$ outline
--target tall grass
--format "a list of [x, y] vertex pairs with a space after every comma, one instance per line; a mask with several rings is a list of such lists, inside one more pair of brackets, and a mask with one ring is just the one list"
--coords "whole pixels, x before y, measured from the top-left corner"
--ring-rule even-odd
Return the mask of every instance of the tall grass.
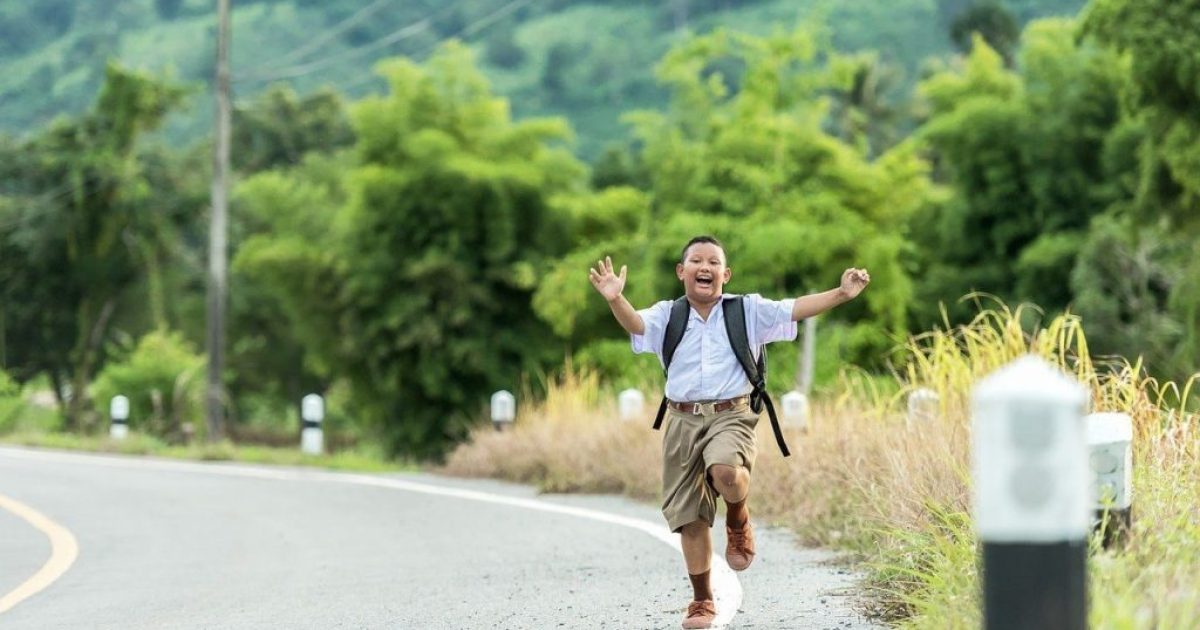
[[[970, 324], [928, 332], [906, 341], [903, 361], [886, 381], [847, 369], [836, 392], [813, 404], [808, 433], [790, 432], [793, 457], [784, 459], [776, 452], [766, 422], [760, 423], [760, 453], [753, 475], [751, 508], [757, 519], [791, 527], [804, 542], [850, 550], [870, 568], [869, 605], [875, 614], [905, 628], [977, 628], [980, 624], [977, 543], [970, 518], [969, 405], [971, 386], [981, 377], [1026, 353], [1042, 356], [1074, 376], [1090, 390], [1092, 410], [1129, 412], [1135, 424], [1134, 531], [1126, 547], [1107, 551], [1093, 544], [1090, 566], [1091, 625], [1096, 628], [1200, 628], [1200, 418], [1187, 404], [1194, 396], [1195, 377], [1181, 386], [1148, 378], [1139, 362], [1093, 358], [1080, 319], [1067, 313], [1040, 325], [1023, 323], [1039, 317], [1035, 310], [998, 306], [981, 312]], [[649, 430], [647, 421], [618, 421], [612, 392], [606, 392], [595, 374], [570, 370], [549, 389], [546, 401], [523, 413], [514, 430], [502, 433], [482, 428], [451, 455], [444, 470], [454, 474], [492, 476], [536, 484], [546, 490], [623, 492], [643, 499], [658, 499], [660, 437]], [[938, 392], [941, 412], [923, 422], [909, 422], [905, 416], [906, 395], [918, 387]]]

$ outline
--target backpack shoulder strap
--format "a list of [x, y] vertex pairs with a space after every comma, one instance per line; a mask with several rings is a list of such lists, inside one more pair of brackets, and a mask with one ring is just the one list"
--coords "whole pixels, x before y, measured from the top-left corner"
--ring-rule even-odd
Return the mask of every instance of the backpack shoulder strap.
[[[690, 305], [687, 300], [686, 296], [681, 296], [673, 302], [667, 326], [664, 334], [662, 354], [665, 376], [668, 370], [674, 354], [686, 330], [690, 312]], [[664, 417], [668, 401], [664, 395], [653, 425], [653, 429], [658, 430]]]
[[665, 330], [662, 353], [664, 366], [664, 373], [668, 370], [676, 349], [686, 331], [690, 310], [690, 306], [685, 295], [673, 301], [668, 323]]
[[722, 301], [725, 328], [733, 351], [751, 384], [756, 390], [765, 389], [763, 376], [761, 368], [754, 358], [749, 345], [743, 302], [744, 298], [739, 296], [734, 298]]
[[723, 313], [726, 330], [732, 349], [753, 388], [750, 398], [751, 409], [756, 413], [760, 413], [765, 405], [778, 446], [785, 457], [789, 456], [790, 452], [785, 442], [775, 409], [766, 389], [766, 347], [759, 347], [759, 359], [755, 360], [749, 344], [744, 307], [744, 297], [740, 296], [722, 302]]

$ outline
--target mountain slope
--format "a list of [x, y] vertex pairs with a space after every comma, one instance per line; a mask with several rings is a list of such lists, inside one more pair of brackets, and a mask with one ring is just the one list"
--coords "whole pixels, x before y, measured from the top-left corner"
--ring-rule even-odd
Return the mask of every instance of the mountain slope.
[[[829, 3], [816, 0], [676, 0], [659, 4], [628, 0], [450, 0], [402, 3], [389, 0], [284, 0], [234, 2], [232, 63], [236, 99], [246, 101], [275, 81], [285, 81], [303, 93], [329, 84], [352, 98], [385, 88], [370, 70], [379, 58], [403, 54], [423, 59], [440, 41], [457, 36], [476, 47], [481, 65], [500, 93], [510, 97], [516, 116], [563, 115], [578, 130], [578, 152], [593, 157], [606, 143], [626, 136], [619, 115], [632, 109], [662, 107], [667, 95], [654, 82], [653, 65], [673, 43], [687, 34], [722, 27], [762, 34], [815, 19], [827, 25], [835, 47], [840, 51], [878, 50], [881, 61], [900, 71], [899, 96], [913, 83], [925, 58], [953, 53], [948, 24], [971, 4], [969, 0], [899, 0], [889, 3]], [[56, 115], [81, 111], [93, 98], [109, 58], [133, 67], [162, 72], [195, 86], [191, 109], [173, 119], [168, 132], [174, 139], [188, 141], [203, 137], [210, 127], [211, 109], [208, 87], [213, 67], [214, 13], [212, 0], [43, 0], [38, 3], [0, 0], [0, 129], [15, 133], [44, 125]], [[1073, 14], [1084, 0], [1008, 0], [1007, 7], [1021, 21], [1050, 14]]]

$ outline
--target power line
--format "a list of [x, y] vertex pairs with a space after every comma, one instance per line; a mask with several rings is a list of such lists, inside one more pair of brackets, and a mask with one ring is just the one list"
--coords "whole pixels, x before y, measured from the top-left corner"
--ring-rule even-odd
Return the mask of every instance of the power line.
[[[523, 6], [528, 4], [533, 0], [512, 0], [505, 5], [480, 19], [465, 26], [453, 34], [442, 39], [437, 42], [411, 54], [408, 56], [416, 56], [425, 54], [435, 49], [449, 39], [470, 37]], [[338, 87], [341, 91], [345, 92], [380, 78], [372, 73], [367, 73], [364, 77], [345, 85]]]
[[243, 72], [244, 76], [250, 77], [285, 66], [306, 56], [361, 22], [370, 17], [389, 4], [389, 0], [376, 0], [371, 4], [362, 8], [349, 17], [335, 25], [320, 36], [311, 40], [305, 45], [295, 49], [288, 53], [262, 63]]
[[235, 81], [269, 82], [282, 79], [299, 77], [329, 66], [345, 59], [356, 57], [368, 52], [391, 45], [426, 31], [432, 26], [433, 20], [439, 18], [460, 4], [462, 0], [458, 0], [438, 11], [416, 22], [408, 24], [385, 36], [361, 46], [348, 49], [318, 60], [281, 69], [266, 75], [243, 76], [235, 78]]

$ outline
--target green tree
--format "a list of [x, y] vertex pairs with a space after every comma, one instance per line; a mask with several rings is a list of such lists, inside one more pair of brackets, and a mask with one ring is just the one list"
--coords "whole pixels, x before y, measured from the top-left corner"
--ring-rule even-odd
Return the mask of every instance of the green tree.
[[919, 298], [914, 305], [918, 328], [941, 321], [938, 304], [948, 302], [954, 320], [971, 316], [967, 305], [953, 305], [957, 298], [972, 291], [984, 291], [1010, 301], [1030, 300], [1052, 311], [1066, 308], [1071, 298], [1069, 277], [1091, 219], [1110, 207], [1121, 196], [1120, 175], [1107, 166], [1123, 167], [1125, 163], [1101, 159], [1120, 121], [1119, 93], [1123, 82], [1119, 61], [1107, 51], [1074, 42], [1072, 24], [1061, 20], [1036, 21], [1026, 30], [1020, 75], [1006, 69], [999, 55], [979, 39], [963, 70], [935, 74], [920, 86], [934, 113], [920, 135], [934, 149], [940, 177], [952, 182], [956, 194], [934, 216], [919, 216], [915, 230], [929, 234], [920, 278]]
[[1200, 15], [1200, 4], [1196, 0], [1131, 2], [1126, 0], [1095, 0], [1090, 4], [1082, 20], [1081, 33], [1123, 54], [1128, 63], [1125, 67], [1130, 87], [1127, 100], [1133, 118], [1141, 125], [1141, 138], [1137, 151], [1140, 176], [1131, 210], [1145, 223], [1165, 222], [1179, 252], [1174, 276], [1180, 279], [1172, 288], [1168, 304], [1183, 333], [1176, 347], [1175, 363], [1179, 372], [1171, 376], [1188, 377], [1200, 360], [1200, 294], [1194, 281], [1200, 252], [1200, 147], [1200, 34], [1195, 26]]
[[902, 110], [892, 102], [901, 79], [901, 72], [892, 65], [881, 62], [876, 53], [862, 53], [833, 59], [831, 70], [835, 77], [835, 86], [832, 91], [832, 109], [830, 115], [835, 135], [852, 146], [860, 147], [864, 154], [873, 157], [894, 145], [900, 131], [897, 127], [901, 120]]
[[39, 372], [48, 375], [65, 410], [66, 425], [70, 428], [82, 426], [90, 381], [103, 360], [103, 348], [120, 296], [135, 283], [140, 269], [137, 241], [144, 233], [143, 202], [148, 195], [136, 142], [145, 132], [155, 129], [184, 94], [180, 88], [109, 65], [105, 84], [92, 111], [77, 120], [62, 120], [18, 148], [23, 157], [12, 166], [22, 175], [19, 198], [0, 218], [0, 249], [6, 253], [0, 268], [0, 288], [5, 306], [7, 349], [16, 377], [23, 380]]
[[580, 186], [584, 170], [565, 150], [552, 145], [568, 137], [566, 124], [557, 120], [511, 121], [507, 103], [493, 96], [462, 44], [445, 45], [423, 68], [401, 59], [380, 67], [392, 88], [389, 96], [365, 99], [354, 108], [360, 165], [351, 174], [353, 200], [348, 209], [343, 299], [346, 341], [351, 351], [341, 366], [371, 403], [364, 411], [384, 428], [397, 448], [428, 456], [465, 435], [468, 424], [492, 390], [516, 387], [519, 373], [537, 370], [556, 356], [553, 338], [531, 310], [530, 298], [546, 264], [562, 247], [562, 222], [548, 203], [554, 194]]
[[1014, 58], [1014, 54], [1020, 35], [1020, 29], [1015, 18], [1001, 3], [993, 0], [975, 4], [963, 11], [955, 17], [950, 27], [950, 38], [958, 49], [964, 53], [970, 51], [973, 35], [978, 34], [1010, 64]]
[[1149, 369], [1158, 374], [1188, 374], [1188, 367], [1176, 365], [1177, 347], [1184, 332], [1179, 321], [1169, 315], [1168, 309], [1171, 290], [1177, 283], [1174, 278], [1178, 251], [1173, 251], [1175, 240], [1160, 229], [1139, 227], [1132, 216], [1104, 216], [1094, 222], [1071, 276], [1071, 287], [1075, 297], [1074, 308], [1082, 318], [1087, 330], [1090, 349], [1094, 354], [1123, 356], [1131, 360], [1143, 356]]
[[231, 266], [230, 332], [229, 367], [231, 371], [230, 389], [243, 419], [252, 411], [245, 406], [252, 399], [265, 400], [280, 408], [298, 407], [304, 394], [325, 391], [337, 378], [334, 366], [340, 351], [339, 291], [346, 281], [340, 265], [336, 220], [346, 201], [344, 178], [352, 162], [344, 152], [331, 154], [312, 152], [299, 165], [256, 174], [239, 184], [234, 202], [245, 236], [238, 241]]
[[486, 42], [486, 59], [491, 63], [502, 68], [511, 69], [520, 65], [525, 60], [526, 54], [524, 50], [516, 40], [515, 35], [515, 27], [510, 24], [497, 30]]
[[1195, 28], [1200, 6], [1196, 0], [1094, 0], [1084, 14], [1081, 31], [1127, 56], [1132, 105], [1145, 120], [1147, 128], [1143, 153], [1143, 175], [1138, 201], [1143, 213], [1167, 217], [1194, 230], [1197, 223], [1196, 207], [1200, 204], [1200, 101], [1200, 29]]
[[[619, 187], [606, 188], [597, 200], [577, 202], [573, 215], [588, 219], [575, 225], [574, 248], [545, 278], [535, 298], [535, 308], [585, 356], [608, 356], [601, 348], [616, 333], [604, 302], [596, 299], [582, 272], [605, 253], [630, 266], [627, 296], [638, 306], [676, 295], [679, 289], [673, 272], [682, 243], [698, 233], [715, 233], [725, 242], [734, 277], [730, 290], [784, 297], [830, 287], [846, 266], [869, 266], [876, 283], [863, 299], [832, 316], [852, 327], [847, 350], [854, 360], [876, 361], [890, 344], [889, 335], [903, 333], [911, 283], [902, 262], [911, 247], [903, 232], [906, 217], [930, 195], [925, 165], [908, 146], [898, 148], [869, 163], [862, 152], [827, 134], [822, 127], [825, 110], [820, 98], [837, 80], [817, 59], [828, 48], [808, 31], [800, 30], [764, 38], [721, 31], [681, 43], [662, 60], [657, 74], [672, 92], [672, 108], [666, 112], [639, 112], [629, 117], [642, 148], [639, 157], [649, 180], [646, 193]], [[740, 69], [736, 83], [725, 77], [728, 68]]]
[[522, 373], [534, 373], [562, 357], [550, 329], [533, 315], [529, 300], [549, 260], [564, 250], [566, 218], [551, 201], [557, 196], [581, 190], [586, 172], [562, 145], [569, 132], [561, 120], [511, 121], [507, 102], [492, 95], [465, 46], [451, 42], [420, 66], [402, 58], [379, 66], [392, 89], [387, 96], [368, 98], [353, 105], [351, 117], [357, 140], [347, 168], [303, 168], [255, 177], [241, 188], [240, 201], [274, 228], [248, 239], [237, 255], [235, 269], [259, 281], [308, 345], [304, 363], [326, 378], [347, 380], [353, 387], [357, 415], [385, 437], [394, 451], [424, 456], [435, 455], [463, 436], [493, 390], [517, 388]]
[[353, 143], [353, 135], [339, 95], [331, 90], [322, 90], [301, 98], [285, 85], [276, 84], [249, 105], [235, 110], [231, 151], [236, 169], [246, 172], [256, 172], [280, 166], [298, 164], [305, 154], [313, 150], [334, 151]]

